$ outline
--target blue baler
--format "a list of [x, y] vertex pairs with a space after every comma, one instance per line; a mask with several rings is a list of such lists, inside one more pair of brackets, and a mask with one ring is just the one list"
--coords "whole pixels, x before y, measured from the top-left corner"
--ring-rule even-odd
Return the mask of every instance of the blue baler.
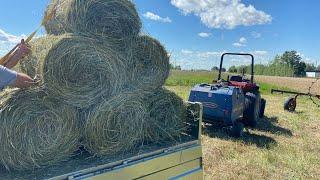
[[213, 122], [222, 121], [226, 125], [232, 126], [236, 120], [242, 119], [245, 105], [245, 97], [243, 92], [240, 88], [232, 86], [224, 86], [220, 84], [212, 84], [214, 85], [206, 84], [195, 85], [191, 91], [189, 98], [189, 102], [201, 102], [203, 105], [203, 116], [205, 121], [209, 122]]

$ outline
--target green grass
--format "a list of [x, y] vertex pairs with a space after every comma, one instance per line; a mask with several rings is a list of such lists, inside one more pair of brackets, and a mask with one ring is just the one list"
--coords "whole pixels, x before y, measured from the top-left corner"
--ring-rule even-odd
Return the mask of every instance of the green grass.
[[212, 81], [217, 79], [217, 75], [219, 75], [215, 72], [199, 71], [180, 71], [174, 70], [170, 72], [170, 75], [166, 82], [166, 86], [193, 86], [200, 83], [211, 83]]
[[[243, 137], [238, 139], [230, 137], [224, 129], [213, 127], [204, 126], [202, 139], [203, 155], [203, 162], [205, 175], [205, 179], [319, 179], [320, 175], [320, 108], [314, 105], [306, 98], [298, 98], [298, 104], [296, 113], [290, 113], [283, 110], [283, 103], [287, 96], [277, 95], [272, 95], [269, 93], [271, 88], [289, 89], [269, 84], [259, 82], [263, 96], [267, 100], [266, 117], [258, 121], [257, 128], [246, 131]], [[191, 87], [196, 84], [204, 82], [210, 82], [215, 74], [207, 72], [186, 72], [172, 71], [166, 85], [169, 90], [173, 91], [185, 100], [188, 98]]]
[[[182, 86], [191, 87], [197, 84], [204, 83], [212, 83], [213, 80], [217, 80], [218, 73], [216, 72], [202, 71], [185, 71], [173, 70], [172, 72], [171, 70], [169, 77], [166, 82], [165, 86]], [[257, 82], [260, 86], [260, 90], [262, 94], [270, 94], [271, 90], [271, 89], [275, 89], [290, 90], [289, 88], [283, 87], [261, 82]], [[222, 79], [227, 79], [227, 75], [226, 73], [222, 75]]]

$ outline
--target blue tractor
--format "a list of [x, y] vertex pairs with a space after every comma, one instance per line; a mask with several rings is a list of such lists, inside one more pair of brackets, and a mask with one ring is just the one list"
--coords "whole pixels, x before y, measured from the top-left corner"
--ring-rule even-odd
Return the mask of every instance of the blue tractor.
[[[203, 114], [204, 122], [209, 123], [213, 123], [222, 122], [224, 126], [228, 126], [231, 127], [231, 134], [236, 137], [242, 136], [244, 127], [255, 127], [259, 118], [263, 118], [266, 104], [266, 100], [261, 98], [259, 87], [254, 81], [254, 57], [252, 54], [236, 53], [224, 53], [221, 58], [218, 80], [213, 84], [200, 84], [193, 87], [190, 93], [189, 100], [191, 102], [201, 102], [203, 105]], [[239, 56], [250, 56], [252, 61], [251, 66], [251, 79], [246, 79], [244, 72], [240, 75], [229, 75], [226, 80], [222, 78], [222, 70], [224, 57], [228, 55]]]

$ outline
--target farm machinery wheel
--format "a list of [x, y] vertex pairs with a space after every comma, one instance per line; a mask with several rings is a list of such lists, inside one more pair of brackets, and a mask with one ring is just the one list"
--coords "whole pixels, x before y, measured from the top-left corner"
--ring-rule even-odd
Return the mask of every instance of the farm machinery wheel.
[[260, 107], [259, 118], [263, 118], [264, 116], [266, 104], [266, 100], [262, 98], [261, 100]]
[[242, 137], [244, 128], [244, 125], [240, 120], [236, 120], [233, 124], [233, 126], [231, 128], [231, 134], [232, 136], [237, 138]]
[[295, 97], [291, 97], [287, 99], [284, 104], [284, 110], [291, 112], [294, 112], [296, 108], [297, 102], [296, 104], [296, 99]]
[[260, 109], [261, 97], [260, 93], [256, 92], [258, 93], [246, 93], [245, 98], [245, 108], [243, 116], [244, 116], [244, 121], [243, 121], [246, 126], [255, 127], [256, 127], [258, 119], [259, 119], [261, 113]]

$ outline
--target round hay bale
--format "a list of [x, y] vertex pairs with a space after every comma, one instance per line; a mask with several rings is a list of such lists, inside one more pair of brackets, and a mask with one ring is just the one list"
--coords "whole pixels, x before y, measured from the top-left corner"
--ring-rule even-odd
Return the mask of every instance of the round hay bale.
[[27, 74], [32, 77], [34, 77], [39, 73], [38, 69], [39, 65], [39, 63], [43, 63], [44, 60], [48, 52], [53, 46], [55, 44], [64, 36], [60, 36], [46, 35], [48, 36], [41, 37], [33, 40], [30, 44], [32, 48], [31, 54], [30, 54], [23, 59], [20, 63], [20, 69], [23, 73]]
[[66, 20], [68, 9], [72, 0], [51, 0], [51, 1], [47, 8], [45, 12], [45, 15], [49, 14], [53, 11], [55, 11], [55, 13], [54, 15], [44, 26], [47, 33], [53, 35], [61, 35], [68, 32], [71, 32], [67, 23]]
[[186, 125], [187, 111], [187, 107], [184, 103], [182, 99], [174, 93], [162, 88], [147, 96], [146, 102], [150, 118], [148, 121], [148, 126], [146, 136], [147, 134], [146, 140], [157, 143], [178, 142], [180, 141], [181, 135], [187, 127]]
[[52, 96], [61, 98], [64, 103], [80, 108], [85, 108], [95, 104], [99, 101], [106, 99], [120, 91], [126, 82], [126, 72], [122, 57], [110, 49], [98, 45], [96, 40], [82, 37], [80, 36], [70, 36], [72, 35], [64, 37], [50, 49], [40, 70], [45, 85]]
[[134, 74], [131, 80], [135, 85], [142, 89], [156, 89], [162, 86], [167, 78], [169, 74], [169, 68], [170, 70], [169, 61], [169, 57], [167, 52], [164, 47], [160, 43], [160, 42], [153, 38], [148, 36], [139, 36], [134, 47], [133, 54], [133, 59], [132, 66], [134, 67], [129, 67], [130, 71]]
[[130, 49], [132, 39], [137, 36], [140, 31], [142, 24], [134, 4], [128, 0], [59, 0], [54, 0], [46, 11], [50, 13], [57, 3], [56, 10], [57, 12], [55, 18], [46, 25], [47, 32], [57, 34], [65, 32], [83, 35], [99, 39], [112, 45], [113, 48], [123, 51]]
[[26, 90], [11, 90], [1, 94], [0, 107], [0, 166], [2, 166], [9, 170], [22, 170], [31, 169], [51, 165], [67, 159], [78, 149], [78, 140], [80, 135], [77, 120], [77, 111], [74, 109], [48, 98], [44, 91], [39, 88], [38, 89]]
[[97, 155], [114, 155], [120, 153], [126, 153], [138, 146], [143, 140], [145, 129], [145, 122], [147, 114], [146, 108], [141, 96], [142, 92], [133, 92], [127, 93], [120, 94], [107, 101], [100, 104], [90, 112], [85, 125], [85, 137], [84, 144], [86, 149]]

